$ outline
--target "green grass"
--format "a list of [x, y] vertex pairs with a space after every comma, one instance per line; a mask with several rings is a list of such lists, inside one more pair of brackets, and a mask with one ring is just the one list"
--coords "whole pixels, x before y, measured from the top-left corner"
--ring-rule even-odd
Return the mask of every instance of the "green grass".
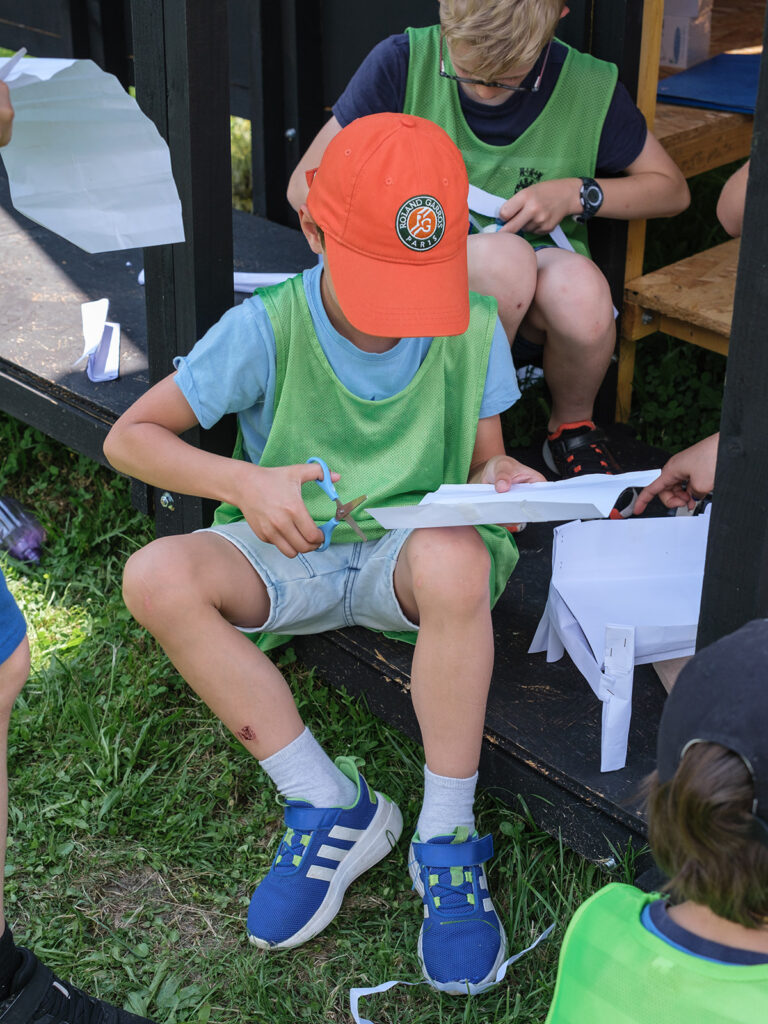
[[[10, 740], [11, 809], [6, 892], [8, 916], [18, 941], [32, 947], [57, 971], [91, 991], [163, 1023], [349, 1021], [348, 988], [419, 977], [416, 946], [422, 911], [406, 871], [407, 840], [418, 813], [422, 763], [419, 747], [371, 715], [363, 703], [326, 686], [285, 651], [281, 658], [304, 716], [331, 753], [352, 752], [365, 758], [369, 778], [402, 806], [406, 833], [392, 857], [354, 884], [336, 921], [316, 940], [294, 952], [266, 955], [247, 944], [244, 921], [251, 890], [270, 862], [281, 825], [281, 812], [258, 766], [185, 685], [145, 631], [133, 623], [120, 598], [120, 576], [127, 555], [151, 538], [151, 523], [130, 508], [127, 482], [0, 413], [0, 492], [26, 498], [49, 532], [44, 560], [38, 568], [1, 560], [11, 588], [28, 619], [33, 655], [32, 675], [14, 710]], [[553, 920], [558, 927], [550, 940], [518, 964], [501, 987], [471, 1001], [439, 995], [428, 988], [397, 988], [364, 1004], [363, 1012], [377, 1022], [517, 1022], [529, 1024], [543, 1020], [550, 999], [562, 929], [579, 903], [606, 880], [602, 872], [535, 828], [522, 802], [509, 807], [481, 794], [478, 825], [498, 839], [491, 882], [514, 949], [527, 945]]]

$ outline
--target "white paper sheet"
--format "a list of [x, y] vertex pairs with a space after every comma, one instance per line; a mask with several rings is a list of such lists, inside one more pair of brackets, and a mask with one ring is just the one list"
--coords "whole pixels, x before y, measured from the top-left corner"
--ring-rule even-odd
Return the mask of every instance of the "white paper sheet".
[[546, 652], [548, 661], [557, 661], [566, 651], [603, 705], [601, 771], [623, 767], [626, 759], [626, 741], [631, 715], [632, 674], [611, 659], [612, 629], [632, 630], [633, 665], [692, 654], [695, 648], [709, 519], [708, 512], [700, 516], [569, 523], [555, 529], [552, 578], [546, 606], [528, 652]]
[[86, 372], [90, 380], [97, 383], [117, 379], [119, 375], [120, 345], [120, 325], [106, 320], [110, 301], [106, 298], [81, 304], [84, 344], [82, 354], [73, 365], [77, 366], [87, 358]]
[[[18, 211], [91, 253], [184, 241], [181, 206], [172, 174], [168, 149], [157, 130], [114, 76], [106, 74], [91, 61], [25, 58], [6, 74], [15, 114], [12, 142], [0, 152], [9, 176], [12, 201]], [[11, 58], [0, 60], [0, 76], [4, 71]]]
[[659, 476], [659, 469], [641, 472], [612, 475], [593, 474], [561, 481], [542, 483], [514, 484], [507, 493], [497, 493], [492, 485], [467, 484], [463, 485], [445, 485], [426, 495], [418, 505], [366, 509], [385, 529], [433, 527], [500, 523], [562, 521], [576, 518], [590, 519], [608, 516], [621, 492], [628, 488], [642, 488]]

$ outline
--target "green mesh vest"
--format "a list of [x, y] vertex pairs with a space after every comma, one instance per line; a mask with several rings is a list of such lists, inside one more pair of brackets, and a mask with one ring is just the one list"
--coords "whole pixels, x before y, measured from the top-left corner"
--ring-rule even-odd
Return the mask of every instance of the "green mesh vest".
[[768, 1021], [768, 965], [737, 965], [714, 963], [678, 950], [649, 932], [639, 920], [645, 905], [657, 897], [647, 895], [631, 886], [613, 883], [600, 890], [577, 910], [566, 932], [561, 952], [555, 994], [545, 1024], [723, 1024]]
[[[321, 456], [332, 470], [341, 473], [340, 492], [343, 501], [366, 493], [366, 505], [373, 507], [414, 504], [443, 483], [467, 482], [496, 316], [496, 300], [470, 293], [470, 326], [463, 336], [434, 338], [424, 361], [406, 388], [389, 398], [371, 402], [353, 395], [336, 377], [316, 337], [300, 274], [277, 286], [259, 291], [273, 326], [276, 342], [276, 378], [274, 420], [259, 465], [278, 466], [302, 463], [311, 456]], [[498, 525], [477, 527], [492, 559], [490, 586], [493, 604], [498, 599], [517, 561], [517, 548], [509, 532]], [[334, 505], [314, 482], [304, 485], [301, 495], [315, 523], [325, 523], [334, 513]], [[369, 540], [378, 539], [386, 531], [361, 507], [353, 516]], [[241, 511], [225, 503], [218, 508], [213, 523], [224, 523], [242, 519]], [[332, 543], [352, 542], [359, 538], [344, 522], [332, 533]], [[235, 456], [242, 453], [240, 437]]]
[[[457, 82], [439, 76], [439, 25], [419, 29], [409, 28], [410, 54], [404, 112], [424, 117], [442, 126], [461, 150], [471, 183], [506, 199], [521, 189], [542, 180], [570, 177], [594, 177], [600, 135], [617, 80], [616, 66], [570, 48], [553, 92], [540, 116], [518, 139], [505, 147], [484, 143], [470, 130], [460, 106]], [[567, 217], [560, 225], [578, 253], [589, 256], [586, 226]], [[527, 239], [536, 245], [549, 244], [549, 236], [530, 234]], [[448, 50], [444, 47], [445, 67], [453, 73]], [[477, 216], [483, 224], [490, 219]]]

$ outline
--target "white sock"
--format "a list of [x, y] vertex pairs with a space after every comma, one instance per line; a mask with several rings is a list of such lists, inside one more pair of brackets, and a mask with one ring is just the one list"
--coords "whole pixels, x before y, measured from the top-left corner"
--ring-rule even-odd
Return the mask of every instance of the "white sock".
[[305, 729], [296, 739], [283, 748], [259, 763], [273, 781], [281, 795], [286, 799], [303, 800], [316, 807], [326, 808], [350, 806], [355, 800], [357, 792], [355, 784], [333, 763], [315, 739], [309, 729]]
[[456, 827], [466, 826], [471, 834], [475, 827], [473, 808], [478, 772], [468, 778], [454, 778], [435, 775], [424, 765], [424, 797], [417, 827], [420, 842], [426, 842], [435, 836], [451, 834]]

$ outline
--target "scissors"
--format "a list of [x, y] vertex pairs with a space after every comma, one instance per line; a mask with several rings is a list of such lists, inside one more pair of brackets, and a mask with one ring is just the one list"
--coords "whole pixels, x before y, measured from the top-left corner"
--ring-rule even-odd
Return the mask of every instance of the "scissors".
[[331, 474], [326, 463], [320, 457], [311, 457], [306, 462], [319, 464], [323, 472], [323, 477], [315, 481], [329, 498], [336, 502], [336, 511], [334, 517], [319, 527], [324, 536], [324, 541], [317, 550], [322, 551], [328, 548], [333, 530], [344, 520], [358, 535], [363, 541], [367, 540], [366, 536], [351, 516], [351, 512], [367, 499], [366, 494], [346, 503], [342, 503], [331, 479]]

